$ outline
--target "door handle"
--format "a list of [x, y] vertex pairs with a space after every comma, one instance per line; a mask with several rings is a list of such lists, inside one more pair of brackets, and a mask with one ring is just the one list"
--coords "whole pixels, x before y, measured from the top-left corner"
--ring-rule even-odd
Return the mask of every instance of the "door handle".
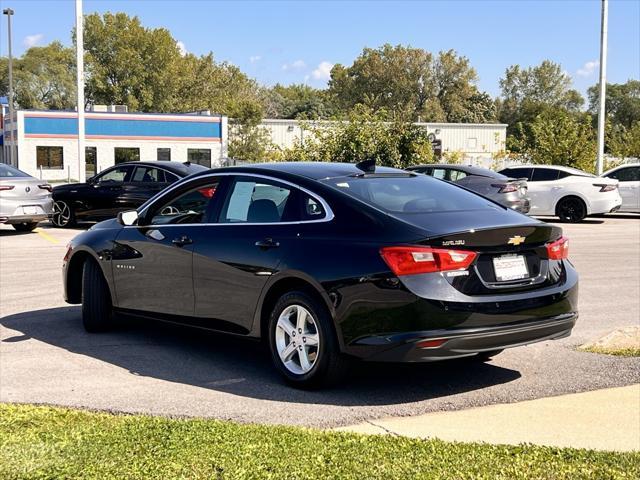
[[258, 248], [265, 249], [276, 248], [280, 246], [279, 242], [277, 242], [270, 238], [266, 238], [266, 239], [259, 241], [255, 242], [255, 246], [260, 247]]
[[178, 247], [182, 247], [193, 243], [193, 240], [188, 237], [185, 235], [181, 236], [172, 240], [172, 243]]

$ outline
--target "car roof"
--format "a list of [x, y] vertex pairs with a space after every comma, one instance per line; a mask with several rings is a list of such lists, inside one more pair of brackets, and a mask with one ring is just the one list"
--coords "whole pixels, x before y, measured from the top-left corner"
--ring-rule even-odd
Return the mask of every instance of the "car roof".
[[451, 168], [459, 170], [469, 174], [474, 175], [494, 178], [495, 177], [502, 177], [504, 176], [492, 170], [486, 168], [478, 167], [470, 165], [448, 164], [426, 164], [422, 165], [412, 166], [405, 169], [410, 171], [421, 168]]
[[626, 164], [622, 164], [603, 172], [602, 176], [606, 175], [607, 174], [618, 170], [623, 168], [632, 167], [640, 167], [640, 163], [628, 163]]
[[207, 168], [198, 164], [176, 162], [174, 161], [133, 161], [129, 162], [118, 163], [117, 166], [147, 166], [159, 168], [163, 168], [179, 175], [185, 176], [207, 170]]
[[[267, 171], [270, 173], [280, 173], [305, 177], [315, 180], [347, 176], [355, 174], [362, 174], [364, 172], [351, 163], [329, 162], [288, 162], [260, 163], [240, 166], [224, 167], [217, 171], [228, 171], [254, 173], [260, 173], [260, 171]], [[375, 174], [396, 174], [401, 173], [408, 174], [403, 170], [394, 168], [379, 166], [375, 166]]]
[[592, 176], [592, 174], [582, 170], [576, 168], [564, 166], [557, 165], [537, 164], [527, 164], [523, 165], [511, 165], [502, 169], [504, 170], [514, 168], [530, 168], [551, 169], [565, 171], [574, 175]]

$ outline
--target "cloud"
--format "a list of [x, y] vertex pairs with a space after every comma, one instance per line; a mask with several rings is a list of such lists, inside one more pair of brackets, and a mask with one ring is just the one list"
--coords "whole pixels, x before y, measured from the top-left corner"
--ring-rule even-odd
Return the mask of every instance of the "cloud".
[[300, 59], [288, 64], [283, 64], [282, 67], [283, 70], [298, 70], [302, 69], [306, 67], [306, 63], [302, 60]]
[[330, 78], [331, 70], [333, 67], [335, 65], [327, 61], [322, 61], [317, 68], [312, 71], [312, 77], [317, 80], [329, 80]]
[[184, 43], [184, 42], [181, 41], [177, 41], [176, 44], [179, 50], [180, 54], [180, 55], [185, 56], [188, 52]]
[[257, 55], [254, 56], [250, 56], [249, 58], [249, 62], [253, 64], [261, 60], [263, 56]]
[[583, 77], [588, 77], [594, 74], [595, 70], [599, 66], [599, 62], [594, 60], [595, 61], [589, 61], [587, 62], [579, 69], [576, 72], [577, 75]]
[[26, 36], [23, 41], [24, 47], [28, 49], [37, 45], [41, 42], [44, 37], [44, 34], [40, 33], [39, 34], [29, 35]]

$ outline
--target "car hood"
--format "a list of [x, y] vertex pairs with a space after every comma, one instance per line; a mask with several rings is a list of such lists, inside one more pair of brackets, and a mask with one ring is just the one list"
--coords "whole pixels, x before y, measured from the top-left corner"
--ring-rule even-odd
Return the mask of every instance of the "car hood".
[[64, 184], [53, 187], [53, 191], [54, 193], [59, 192], [64, 192], [79, 188], [84, 187], [88, 185], [87, 183], [71, 183], [69, 184]]

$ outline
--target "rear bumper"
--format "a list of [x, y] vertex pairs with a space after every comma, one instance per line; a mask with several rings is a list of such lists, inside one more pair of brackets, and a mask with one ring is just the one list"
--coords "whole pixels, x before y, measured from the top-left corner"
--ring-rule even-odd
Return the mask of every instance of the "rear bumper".
[[590, 201], [590, 209], [589, 214], [601, 214], [614, 212], [620, 209], [622, 205], [622, 199], [617, 192], [612, 192], [616, 194], [611, 196], [611, 192], [607, 192], [600, 195], [607, 196], [607, 198], [601, 198], [594, 200]]
[[[547, 340], [557, 339], [569, 336], [578, 317], [577, 311], [540, 320], [510, 325], [467, 329], [417, 332], [412, 332], [386, 337], [385, 341], [397, 345], [365, 359], [371, 361], [394, 362], [425, 362], [464, 357], [474, 355], [480, 352], [509, 348]], [[445, 340], [442, 344], [436, 347], [420, 347], [419, 343], [430, 340]]]
[[0, 223], [5, 224], [35, 223], [44, 221], [48, 219], [48, 214], [40, 214], [38, 215], [19, 215], [7, 217], [0, 216]]

